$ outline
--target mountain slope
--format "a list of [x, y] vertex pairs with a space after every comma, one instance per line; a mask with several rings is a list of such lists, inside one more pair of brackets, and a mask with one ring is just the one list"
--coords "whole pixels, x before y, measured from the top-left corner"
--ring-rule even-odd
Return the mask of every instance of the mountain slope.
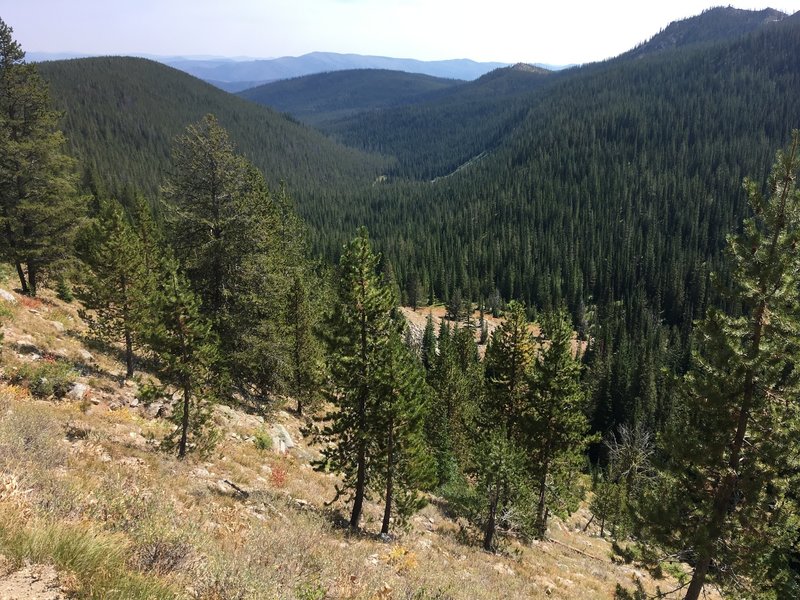
[[430, 76], [389, 70], [363, 69], [341, 71], [312, 75], [265, 84], [239, 93], [241, 97], [286, 113], [310, 124], [317, 124], [359, 112], [415, 103], [436, 92], [456, 86], [464, 82], [457, 80], [436, 78]]
[[[382, 507], [378, 497], [365, 503], [364, 533], [356, 535], [340, 525], [346, 503], [325, 504], [337, 495], [338, 477], [309, 468], [319, 451], [306, 431], [308, 423], [279, 408], [262, 415], [234, 404], [217, 404], [208, 412], [214, 443], [196, 445], [183, 461], [159, 444], [174, 431], [174, 401], [148, 402], [137, 393], [154, 378], [150, 372], [120, 385], [124, 367], [113, 347], [83, 346], [87, 330], [77, 303], [64, 303], [46, 288], [38, 301], [10, 292], [6, 269], [0, 270], [0, 333], [0, 487], [0, 597], [31, 563], [51, 565], [61, 577], [46, 577], [54, 585], [39, 597], [16, 585], [11, 599], [48, 600], [77, 597], [122, 600], [349, 598], [353, 599], [404, 598], [453, 600], [538, 599], [585, 600], [612, 597], [616, 585], [630, 586], [634, 576], [641, 577], [648, 591], [679, 585], [671, 574], [656, 580], [638, 566], [611, 560], [612, 541], [601, 537], [585, 506], [565, 522], [555, 516], [547, 539], [532, 545], [512, 536], [497, 555], [481, 551], [477, 530], [453, 519], [447, 501], [437, 496], [390, 539], [377, 536]], [[40, 381], [45, 374], [66, 393], [59, 399], [43, 390]], [[282, 450], [280, 440], [292, 439], [292, 448]]]
[[765, 25], [778, 22], [788, 17], [784, 12], [769, 8], [759, 11], [743, 10], [729, 6], [711, 8], [696, 16], [674, 22], [645, 43], [624, 54], [623, 57], [638, 57], [674, 48], [701, 43], [729, 41], [755, 31]]
[[[390, 259], [400, 282], [422, 280], [441, 299], [457, 288], [472, 298], [488, 297], [496, 286], [504, 298], [519, 298], [536, 307], [550, 307], [565, 301], [576, 314], [582, 304], [624, 301], [626, 306], [648, 306], [668, 324], [688, 326], [716, 296], [708, 281], [709, 269], [724, 270], [720, 255], [725, 234], [735, 229], [745, 211], [741, 181], [746, 174], [763, 182], [776, 150], [787, 142], [791, 128], [800, 126], [800, 63], [800, 24], [792, 19], [730, 42], [673, 49], [634, 60], [616, 60], [547, 77], [553, 80], [519, 100], [520, 118], [500, 137], [492, 152], [451, 177], [431, 183], [406, 184], [372, 190], [361, 198], [326, 204], [326, 218], [336, 222], [365, 222]], [[328, 230], [317, 244], [332, 253], [347, 235]], [[317, 215], [306, 214], [316, 229], [324, 225]], [[366, 130], [380, 131], [379, 123]]]
[[257, 166], [263, 170], [270, 184], [276, 186], [282, 181], [287, 181], [293, 191], [324, 186], [336, 186], [371, 181], [382, 168], [383, 161], [358, 151], [342, 147], [315, 131], [271, 110], [235, 97], [175, 69], [144, 59], [116, 57], [105, 57], [41, 63], [38, 68], [50, 85], [51, 95], [57, 107], [65, 112], [64, 129], [73, 153], [116, 188], [130, 183], [151, 193], [157, 191], [169, 163], [170, 148], [174, 137], [208, 113], [214, 113], [242, 152]]
[[473, 81], [446, 89], [408, 105], [361, 112], [335, 120], [318, 122], [317, 126], [343, 143], [370, 152], [377, 152], [393, 157], [398, 161], [390, 172], [395, 177], [423, 180], [430, 180], [450, 174], [457, 168], [494, 147], [517, 126], [529, 109], [533, 93], [565, 75], [570, 71], [556, 73], [526, 65], [516, 65], [495, 70]]

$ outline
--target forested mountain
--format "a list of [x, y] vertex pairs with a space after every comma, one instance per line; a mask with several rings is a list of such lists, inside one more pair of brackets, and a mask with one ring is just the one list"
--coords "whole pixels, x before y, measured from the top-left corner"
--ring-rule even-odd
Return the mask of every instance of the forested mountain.
[[254, 87], [239, 93], [240, 97], [286, 112], [303, 121], [314, 125], [364, 111], [418, 103], [430, 95], [463, 83], [459, 80], [438, 78], [426, 75], [380, 69], [359, 69], [353, 70], [337, 71], [289, 79]]
[[723, 7], [710, 8], [697, 16], [673, 22], [657, 35], [623, 55], [623, 57], [636, 57], [670, 49], [695, 44], [724, 41], [728, 41], [752, 32], [766, 25], [778, 22], [787, 17], [786, 13], [770, 8], [756, 11], [737, 9], [731, 6]]
[[474, 81], [452, 87], [413, 105], [363, 112], [316, 125], [342, 143], [371, 152], [376, 152], [397, 158], [397, 164], [389, 171], [394, 177], [428, 180], [447, 175], [471, 160], [494, 148], [515, 129], [536, 101], [532, 93], [564, 75], [528, 65], [520, 64], [493, 71]]
[[[740, 219], [744, 209], [739, 183], [744, 175], [763, 176], [773, 153], [800, 119], [800, 109], [794, 101], [800, 91], [800, 75], [795, 59], [800, 51], [800, 25], [794, 17], [730, 41], [678, 48], [632, 60], [619, 59], [553, 74], [513, 66], [437, 93], [435, 100], [402, 107], [359, 113], [326, 126], [338, 140], [397, 159], [388, 172], [399, 180], [373, 186], [381, 161], [334, 145], [311, 130], [154, 63], [131, 59], [86, 59], [41, 65], [59, 105], [69, 109], [65, 132], [78, 152], [102, 169], [119, 161], [122, 174], [152, 191], [174, 130], [206, 112], [215, 112], [239, 146], [273, 181], [286, 179], [314, 233], [317, 250], [332, 257], [358, 224], [365, 224], [391, 259], [399, 282], [419, 278], [434, 296], [445, 298], [458, 287], [474, 298], [486, 297], [497, 287], [504, 298], [519, 297], [532, 306], [552, 306], [565, 299], [576, 314], [580, 306], [637, 297], [669, 323], [684, 324], [701, 313], [709, 295], [706, 274], [718, 255], [724, 233]], [[251, 118], [267, 124], [268, 134], [252, 125]], [[441, 180], [467, 162], [469, 166]]]
[[177, 70], [149, 60], [133, 58], [104, 57], [42, 63], [37, 67], [50, 85], [51, 94], [57, 107], [65, 112], [63, 125], [72, 151], [85, 167], [91, 169], [113, 189], [131, 184], [152, 194], [157, 191], [168, 163], [171, 141], [190, 123], [195, 122], [208, 113], [213, 113], [230, 132], [239, 149], [260, 168], [273, 188], [285, 180], [295, 190], [371, 181], [382, 169], [385, 161], [338, 145], [311, 128], [299, 124], [271, 110], [237, 98]]
[[[738, 187], [744, 175], [764, 176], [773, 152], [800, 121], [800, 107], [793, 100], [800, 92], [800, 71], [794, 58], [800, 51], [800, 26], [788, 20], [730, 43], [674, 50], [636, 60], [606, 62], [546, 77], [553, 81], [518, 100], [515, 126], [499, 131], [493, 152], [473, 166], [441, 181], [371, 189], [358, 203], [351, 198], [340, 203], [347, 221], [364, 222], [385, 243], [402, 280], [409, 269], [427, 274], [440, 298], [457, 286], [483, 296], [496, 284], [504, 297], [520, 297], [534, 305], [549, 305], [565, 297], [575, 307], [581, 298], [629, 299], [636, 289], [665, 312], [669, 322], [680, 322], [683, 310], [698, 311], [703, 303], [696, 298], [686, 307], [687, 289], [703, 298], [704, 263], [718, 254], [723, 235], [743, 214], [743, 196]], [[432, 109], [426, 106], [362, 115], [365, 135], [396, 137], [411, 146], [412, 139], [421, 139], [422, 126], [410, 134], [397, 114], [405, 109], [408, 122]], [[318, 227], [322, 224], [310, 210], [307, 215]], [[324, 243], [337, 247], [329, 232]], [[422, 140], [417, 154], [423, 156], [426, 142]], [[419, 170], [432, 169], [431, 163], [421, 163]], [[398, 152], [401, 166], [407, 158]]]

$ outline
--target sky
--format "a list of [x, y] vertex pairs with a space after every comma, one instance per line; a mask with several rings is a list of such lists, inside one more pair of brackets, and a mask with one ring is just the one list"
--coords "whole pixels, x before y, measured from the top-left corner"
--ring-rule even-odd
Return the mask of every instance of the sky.
[[[429, 60], [464, 58], [483, 61], [544, 63], [558, 65], [592, 62], [615, 56], [652, 37], [672, 21], [692, 16], [723, 2], [712, 0], [547, 0], [87, 0], [0, 0], [0, 18], [14, 29], [14, 37], [27, 52], [68, 52], [91, 54], [203, 55], [264, 58], [301, 55], [313, 51], [352, 53]], [[800, 10], [800, 0], [753, 1], [731, 3], [735, 8], [762, 9], [769, 6], [790, 14]]]

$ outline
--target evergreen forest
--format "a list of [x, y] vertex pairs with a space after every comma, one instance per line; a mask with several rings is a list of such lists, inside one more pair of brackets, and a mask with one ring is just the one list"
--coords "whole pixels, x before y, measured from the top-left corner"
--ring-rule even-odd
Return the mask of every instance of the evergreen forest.
[[[552, 523], [587, 505], [601, 532], [654, 571], [677, 561], [688, 568], [673, 595], [695, 600], [713, 588], [727, 598], [800, 598], [800, 374], [794, 368], [800, 355], [800, 15], [718, 8], [670, 25], [653, 39], [613, 59], [552, 72], [519, 63], [468, 82], [381, 70], [341, 71], [270, 83], [232, 95], [172, 68], [141, 58], [107, 57], [29, 64], [10, 27], [0, 20], [0, 255], [21, 295], [35, 299], [45, 287], [78, 304], [94, 339], [116, 349], [128, 381], [139, 377], [142, 402], [175, 405], [171, 428], [159, 447], [183, 460], [216, 444], [212, 406], [233, 404], [257, 415], [290, 409], [318, 449], [312, 468], [334, 476], [343, 529], [365, 532], [365, 505], [378, 501], [382, 516], [373, 533], [390, 541], [427, 503], [438, 502], [469, 531], [463, 543], [501, 554], [508, 540], [547, 541]], [[617, 587], [617, 598], [648, 598], [641, 590]], [[427, 317], [423, 328], [408, 313]]]

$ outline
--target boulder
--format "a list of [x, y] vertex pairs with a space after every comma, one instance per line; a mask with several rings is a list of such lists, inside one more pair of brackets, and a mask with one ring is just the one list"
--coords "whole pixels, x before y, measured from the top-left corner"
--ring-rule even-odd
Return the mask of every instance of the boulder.
[[17, 304], [17, 300], [15, 296], [10, 292], [4, 289], [0, 288], [0, 299], [8, 303], [13, 305]]
[[274, 439], [275, 443], [274, 446], [281, 454], [285, 453], [290, 449], [295, 447], [295, 444], [287, 429], [283, 425], [279, 424], [274, 427]]
[[94, 356], [91, 353], [84, 349], [78, 349], [77, 353], [81, 360], [86, 364], [93, 363], [95, 360]]
[[91, 391], [88, 385], [78, 382], [76, 382], [68, 392], [67, 395], [70, 398], [76, 400], [81, 400]]

